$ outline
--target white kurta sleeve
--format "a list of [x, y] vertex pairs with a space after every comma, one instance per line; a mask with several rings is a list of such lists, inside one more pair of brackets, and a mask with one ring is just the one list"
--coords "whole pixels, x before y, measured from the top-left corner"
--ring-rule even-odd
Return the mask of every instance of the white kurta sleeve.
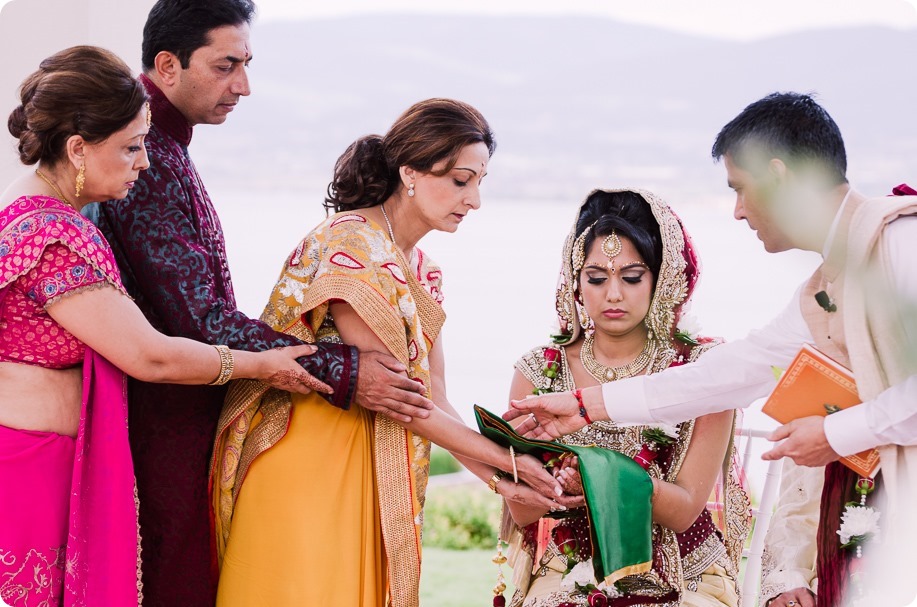
[[811, 343], [813, 339], [802, 315], [800, 304], [801, 286], [785, 309], [765, 327], [751, 333], [745, 338], [724, 344], [712, 349], [695, 362], [656, 373], [603, 384], [603, 397], [610, 419], [623, 423], [677, 423], [703, 415], [746, 406], [769, 393], [776, 384], [772, 367], [786, 368], [804, 343]]

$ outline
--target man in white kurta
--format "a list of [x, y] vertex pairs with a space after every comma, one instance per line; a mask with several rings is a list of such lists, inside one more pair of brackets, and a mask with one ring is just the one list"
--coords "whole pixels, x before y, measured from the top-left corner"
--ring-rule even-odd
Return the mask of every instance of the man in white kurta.
[[[917, 307], [917, 198], [900, 198], [893, 205], [885, 199], [869, 200], [851, 189], [845, 178], [846, 158], [840, 133], [828, 114], [806, 95], [773, 94], [749, 106], [719, 134], [713, 156], [724, 158], [730, 186], [736, 191], [735, 219], [746, 220], [770, 253], [795, 248], [820, 252], [826, 261], [813, 278], [822, 280], [832, 297], [851, 300], [831, 320], [847, 332], [835, 351], [850, 360], [864, 404], [828, 416], [800, 418], [778, 429], [770, 439], [782, 441], [764, 459], [792, 458], [797, 464], [816, 467], [876, 446], [882, 454], [883, 484], [889, 495], [889, 512], [882, 513], [887, 538], [904, 537], [897, 532], [913, 528], [910, 501], [917, 478], [917, 377], [906, 364], [917, 354], [917, 330], [907, 311]], [[591, 420], [610, 419], [620, 423], [675, 423], [707, 414], [744, 406], [768, 394], [777, 384], [771, 367], [786, 368], [804, 343], [830, 343], [831, 335], [812, 311], [813, 303], [803, 284], [782, 312], [765, 327], [715, 349], [696, 362], [659, 373], [608, 383], [576, 393], [551, 394], [513, 403], [510, 417], [535, 414], [523, 430], [539, 424], [534, 432], [545, 438], [570, 433]], [[876, 315], [863, 298], [876, 297], [875, 283], [880, 282], [889, 310], [881, 310], [883, 333], [872, 331]], [[886, 589], [916, 576], [898, 575], [883, 577], [879, 585]], [[883, 559], [883, 571], [891, 572], [900, 558]], [[899, 349], [893, 356], [884, 351], [893, 342]], [[884, 216], [886, 206], [901, 210]], [[847, 272], [856, 258], [859, 270]], [[872, 226], [861, 235], [860, 224]], [[835, 280], [839, 286], [835, 294], [830, 289]]]

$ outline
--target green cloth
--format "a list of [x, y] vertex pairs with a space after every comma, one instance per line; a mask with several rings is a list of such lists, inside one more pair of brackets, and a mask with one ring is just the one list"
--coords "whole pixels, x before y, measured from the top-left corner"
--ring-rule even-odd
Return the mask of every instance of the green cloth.
[[543, 454], [571, 452], [577, 456], [586, 500], [586, 509], [593, 549], [593, 562], [596, 578], [611, 584], [625, 576], [648, 571], [652, 563], [652, 512], [651, 499], [653, 490], [652, 479], [641, 466], [622, 453], [594, 446], [576, 446], [521, 437], [505, 420], [476, 405], [474, 409], [479, 429], [484, 436], [504, 447], [512, 446], [516, 453], [529, 454], [544, 462]]

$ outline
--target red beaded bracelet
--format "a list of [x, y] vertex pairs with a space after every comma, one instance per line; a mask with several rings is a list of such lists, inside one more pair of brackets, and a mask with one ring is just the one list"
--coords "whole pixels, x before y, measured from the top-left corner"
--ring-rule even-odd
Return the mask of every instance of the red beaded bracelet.
[[593, 423], [588, 414], [583, 402], [581, 389], [577, 389], [573, 391], [573, 395], [576, 399], [579, 407], [579, 412], [586, 422], [588, 426]]

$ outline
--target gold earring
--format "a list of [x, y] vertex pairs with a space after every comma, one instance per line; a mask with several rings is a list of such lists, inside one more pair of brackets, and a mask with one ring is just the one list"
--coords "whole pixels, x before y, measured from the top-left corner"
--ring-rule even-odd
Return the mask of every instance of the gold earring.
[[75, 186], [75, 190], [76, 198], [79, 198], [83, 189], [85, 182], [85, 166], [83, 163], [80, 168], [76, 177]]
[[589, 331], [593, 326], [592, 320], [589, 316], [584, 304], [578, 301], [575, 304], [577, 310], [577, 314], [581, 328], [585, 331]]

